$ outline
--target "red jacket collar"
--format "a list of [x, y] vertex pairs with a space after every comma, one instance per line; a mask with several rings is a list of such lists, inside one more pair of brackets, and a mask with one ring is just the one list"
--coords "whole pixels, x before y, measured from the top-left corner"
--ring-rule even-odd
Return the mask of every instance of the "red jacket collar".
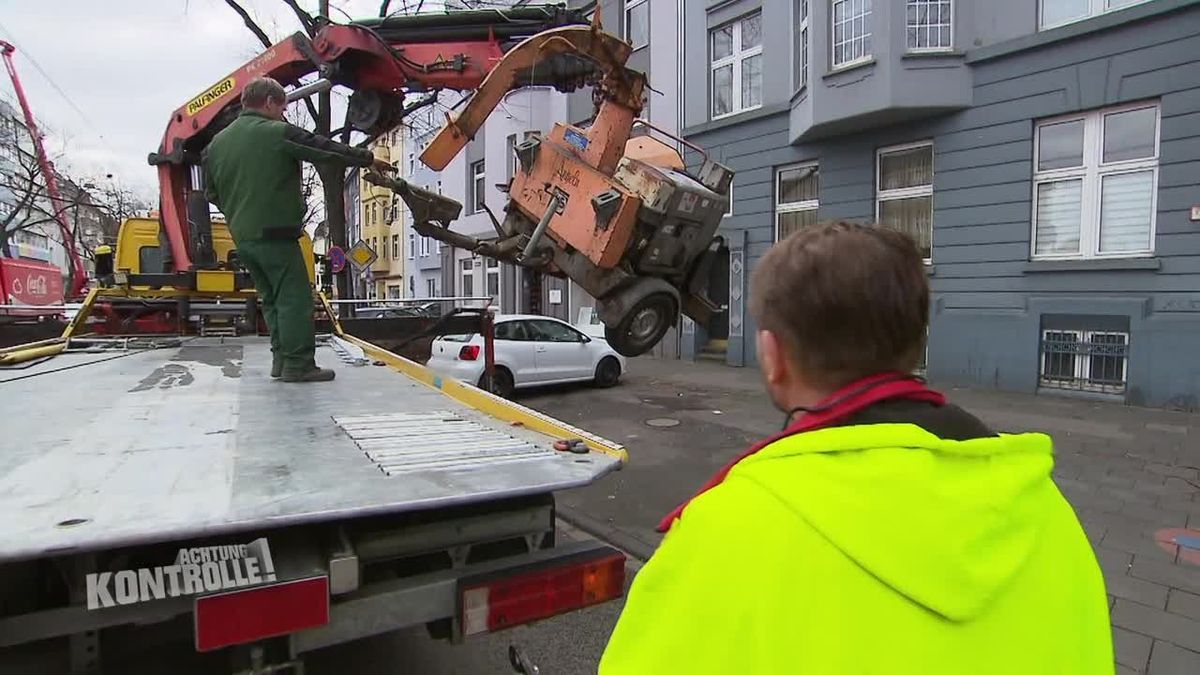
[[929, 388], [918, 377], [896, 372], [888, 372], [867, 377], [851, 383], [833, 393], [797, 419], [783, 431], [756, 444], [733, 459], [711, 477], [699, 491], [665, 517], [658, 526], [658, 532], [667, 532], [674, 520], [682, 517], [684, 510], [690, 502], [722, 482], [735, 465], [773, 443], [789, 436], [833, 425], [876, 403], [886, 400], [901, 399], [925, 401], [941, 407], [946, 401], [942, 394]]

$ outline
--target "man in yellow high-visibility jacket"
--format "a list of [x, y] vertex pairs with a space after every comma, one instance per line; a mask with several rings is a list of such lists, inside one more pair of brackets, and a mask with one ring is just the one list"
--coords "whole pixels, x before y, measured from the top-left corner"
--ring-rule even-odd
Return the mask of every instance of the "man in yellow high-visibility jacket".
[[661, 526], [669, 530], [660, 548], [638, 575], [600, 665], [600, 675], [717, 673], [1034, 675], [1113, 674], [1114, 668], [1108, 607], [1100, 568], [1075, 514], [1051, 480], [1052, 440], [1043, 434], [997, 434], [910, 375], [923, 351], [930, 294], [922, 257], [909, 237], [889, 229], [837, 223], [808, 228], [775, 245], [756, 266], [750, 307], [758, 322], [757, 353], [768, 391], [787, 416], [786, 430], [735, 459]]

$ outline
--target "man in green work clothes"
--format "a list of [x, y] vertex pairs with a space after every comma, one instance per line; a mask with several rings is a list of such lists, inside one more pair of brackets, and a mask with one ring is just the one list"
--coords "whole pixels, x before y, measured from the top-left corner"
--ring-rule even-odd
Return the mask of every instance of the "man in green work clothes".
[[215, 136], [205, 151], [203, 160], [207, 198], [227, 216], [238, 255], [250, 272], [270, 331], [273, 359], [271, 375], [287, 382], [320, 382], [334, 379], [334, 371], [317, 367], [314, 356], [313, 293], [306, 264], [298, 240], [303, 234], [303, 217], [307, 208], [301, 189], [301, 161], [368, 167], [381, 171], [392, 171], [391, 165], [376, 159], [371, 151], [337, 143], [285, 122], [283, 114], [287, 104], [285, 89], [274, 79], [261, 78], [251, 81], [241, 93], [242, 112], [236, 120]]

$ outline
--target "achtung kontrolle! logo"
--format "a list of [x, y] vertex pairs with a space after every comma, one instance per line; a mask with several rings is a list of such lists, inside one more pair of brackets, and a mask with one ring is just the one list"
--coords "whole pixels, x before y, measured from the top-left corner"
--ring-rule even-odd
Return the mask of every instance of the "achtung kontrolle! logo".
[[247, 544], [184, 548], [180, 549], [173, 565], [86, 574], [87, 608], [91, 610], [167, 598], [226, 590], [272, 582], [277, 579], [267, 540], [260, 538]]

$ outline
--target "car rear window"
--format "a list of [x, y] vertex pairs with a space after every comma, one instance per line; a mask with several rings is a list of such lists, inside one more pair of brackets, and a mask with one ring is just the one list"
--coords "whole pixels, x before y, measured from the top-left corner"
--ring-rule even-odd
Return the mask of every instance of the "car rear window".
[[472, 334], [467, 334], [445, 335], [440, 338], [445, 341], [462, 343], [469, 342], [474, 336], [473, 332]]

